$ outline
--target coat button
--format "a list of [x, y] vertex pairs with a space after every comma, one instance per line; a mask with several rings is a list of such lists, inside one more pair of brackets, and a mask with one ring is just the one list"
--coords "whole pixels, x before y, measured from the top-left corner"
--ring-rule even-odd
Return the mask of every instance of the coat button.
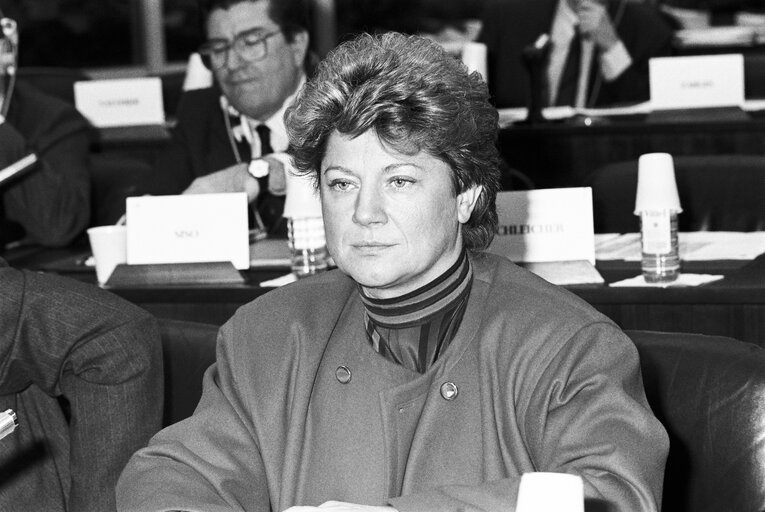
[[352, 375], [349, 368], [341, 365], [336, 370], [335, 374], [338, 381], [343, 384], [348, 384], [351, 380]]
[[454, 400], [458, 394], [458, 389], [455, 383], [449, 382], [444, 382], [440, 388], [440, 392], [443, 398], [448, 401]]

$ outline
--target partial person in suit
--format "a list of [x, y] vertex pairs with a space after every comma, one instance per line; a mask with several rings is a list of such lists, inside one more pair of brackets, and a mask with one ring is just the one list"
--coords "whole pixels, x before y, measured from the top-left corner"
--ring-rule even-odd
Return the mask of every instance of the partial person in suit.
[[285, 153], [288, 142], [282, 116], [305, 80], [309, 39], [306, 0], [205, 0], [202, 6], [207, 39], [198, 51], [213, 74], [216, 82], [210, 88], [188, 91], [181, 97], [177, 112], [178, 120], [169, 146], [157, 159], [154, 172], [144, 192], [155, 194], [245, 192], [269, 232], [287, 232], [282, 217], [285, 189], [285, 168], [290, 165]]
[[114, 487], [120, 472], [133, 452], [144, 446], [161, 427], [163, 386], [161, 342], [156, 320], [146, 312], [106, 291], [67, 278], [14, 269], [0, 258], [0, 410], [12, 409], [17, 415], [19, 427], [0, 441], [0, 511], [103, 512], [115, 509]]
[[479, 39], [488, 46], [489, 83], [497, 108], [527, 106], [531, 95], [528, 72], [522, 59], [523, 50], [534, 43], [541, 34], [548, 34], [552, 43], [546, 70], [546, 105], [604, 106], [645, 101], [649, 99], [648, 61], [652, 57], [671, 55], [673, 31], [666, 18], [653, 5], [629, 0], [488, 0], [482, 17], [483, 27]]
[[328, 247], [338, 268], [275, 290], [240, 309], [219, 331], [216, 362], [205, 374], [201, 401], [191, 417], [163, 430], [130, 460], [116, 487], [120, 511], [212, 510], [456, 512], [466, 510], [514, 511], [521, 474], [537, 470], [582, 475], [588, 510], [659, 511], [668, 439], [645, 399], [635, 344], [611, 321], [577, 297], [512, 264], [508, 259], [485, 252], [497, 230], [496, 194], [498, 189], [497, 110], [491, 105], [485, 81], [429, 38], [390, 33], [379, 36], [363, 35], [332, 50], [285, 116], [296, 169], [313, 177], [319, 187]]
[[0, 249], [11, 241], [24, 240], [38, 245], [54, 247], [67, 245], [84, 232], [90, 221], [90, 187], [91, 183], [89, 151], [93, 133], [89, 124], [70, 104], [45, 94], [26, 82], [16, 79], [18, 47], [18, 34], [15, 21], [4, 17], [0, 11], [0, 123], [0, 169], [5, 169], [31, 154], [36, 155], [37, 163], [30, 166], [27, 171], [0, 184]]

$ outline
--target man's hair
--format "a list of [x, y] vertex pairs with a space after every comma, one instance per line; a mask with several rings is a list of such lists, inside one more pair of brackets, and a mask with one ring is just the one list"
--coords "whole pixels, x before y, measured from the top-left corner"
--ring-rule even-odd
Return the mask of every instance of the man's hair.
[[405, 154], [414, 154], [422, 150], [450, 166], [455, 195], [477, 184], [483, 188], [469, 221], [463, 225], [463, 238], [467, 249], [480, 250], [488, 246], [497, 230], [496, 195], [499, 188], [499, 159], [496, 144], [498, 125], [498, 112], [489, 102], [489, 91], [479, 73], [470, 73], [463, 63], [445, 52], [440, 45], [422, 37], [388, 33], [376, 36], [364, 34], [337, 47], [320, 63], [315, 77], [309, 81], [285, 116], [290, 142], [290, 151], [297, 169], [306, 174], [314, 173], [318, 184], [321, 163], [325, 155], [328, 138], [334, 131], [354, 137], [373, 129], [383, 143]]
[[246, 2], [268, 2], [268, 15], [280, 28], [285, 36], [286, 40], [291, 43], [297, 33], [304, 31], [308, 32], [310, 27], [309, 14], [309, 10], [307, 0], [199, 0], [200, 9], [202, 14], [201, 18], [205, 31], [207, 21], [211, 12], [216, 9], [228, 9], [235, 5]]

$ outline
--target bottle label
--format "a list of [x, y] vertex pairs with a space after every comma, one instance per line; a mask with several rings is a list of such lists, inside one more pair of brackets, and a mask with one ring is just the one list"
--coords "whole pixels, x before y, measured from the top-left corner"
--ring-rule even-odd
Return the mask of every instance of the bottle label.
[[661, 211], [646, 211], [641, 213], [642, 221], [642, 252], [648, 254], [665, 254], [671, 252], [672, 248], [671, 243], [671, 212], [667, 210]]

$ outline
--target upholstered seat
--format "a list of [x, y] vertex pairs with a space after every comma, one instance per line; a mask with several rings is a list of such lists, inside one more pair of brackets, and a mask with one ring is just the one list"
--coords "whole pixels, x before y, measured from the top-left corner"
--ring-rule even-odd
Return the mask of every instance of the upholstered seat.
[[[674, 158], [676, 181], [683, 211], [679, 217], [679, 231], [756, 231], [765, 229], [765, 155], [707, 155], [703, 156], [679, 156]], [[585, 184], [593, 189], [594, 226], [597, 233], [639, 231], [639, 218], [633, 214], [637, 182], [637, 159], [606, 165], [595, 171]]]
[[670, 439], [670, 450], [665, 474], [662, 510], [676, 512], [765, 511], [765, 350], [755, 345], [728, 338], [692, 334], [638, 331], [626, 331], [638, 348], [647, 398], [655, 414], [667, 429]]
[[207, 368], [214, 362], [218, 327], [210, 324], [194, 322], [163, 319], [160, 323], [160, 329], [163, 346], [163, 354], [165, 377], [163, 426], [169, 425], [191, 416], [201, 396], [202, 390], [202, 377]]

